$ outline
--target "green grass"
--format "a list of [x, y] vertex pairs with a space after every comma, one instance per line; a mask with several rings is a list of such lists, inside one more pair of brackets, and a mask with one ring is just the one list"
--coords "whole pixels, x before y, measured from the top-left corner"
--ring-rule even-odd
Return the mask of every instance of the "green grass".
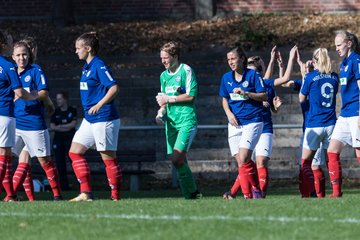
[[[124, 192], [123, 200], [116, 202], [100, 198], [107, 198], [108, 192], [96, 192], [97, 200], [93, 202], [71, 203], [66, 201], [54, 202], [47, 200], [39, 200], [35, 202], [16, 202], [10, 203], [0, 202], [0, 233], [1, 239], [130, 239], [224, 239], [352, 239], [357, 239], [360, 235], [360, 190], [346, 190], [344, 196], [339, 199], [301, 199], [294, 189], [278, 189], [263, 200], [244, 200], [240, 198], [233, 200], [222, 200], [221, 195], [221, 190], [204, 191], [205, 198], [198, 200], [183, 200], [177, 191], [170, 190], [150, 191], [136, 193]], [[42, 199], [49, 198], [50, 193], [43, 193], [37, 198]], [[65, 197], [70, 198], [76, 192], [67, 192]]]

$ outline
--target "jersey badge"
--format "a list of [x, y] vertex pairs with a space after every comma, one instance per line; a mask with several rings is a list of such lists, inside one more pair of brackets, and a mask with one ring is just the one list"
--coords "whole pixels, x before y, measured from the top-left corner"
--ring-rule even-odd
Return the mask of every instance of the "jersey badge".
[[24, 80], [25, 82], [29, 82], [31, 79], [31, 75], [30, 77], [29, 75], [25, 77]]
[[182, 77], [178, 76], [174, 79], [178, 82], [182, 79], [180, 78]]
[[248, 87], [249, 86], [249, 82], [248, 81], [244, 81], [242, 84], [243, 87]]

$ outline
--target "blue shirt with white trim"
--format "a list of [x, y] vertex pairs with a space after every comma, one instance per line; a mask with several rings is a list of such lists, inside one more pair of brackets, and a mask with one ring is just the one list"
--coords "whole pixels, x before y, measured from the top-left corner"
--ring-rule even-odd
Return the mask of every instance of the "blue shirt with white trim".
[[[17, 129], [31, 131], [39, 130], [43, 130], [47, 129], [47, 128], [44, 116], [45, 112], [45, 108], [43, 102], [38, 100], [27, 100], [19, 99], [15, 101], [15, 107], [16, 127]], [[26, 67], [19, 75], [23, 88], [30, 93], [30, 92], [44, 90], [49, 90], [48, 85], [47, 79], [45, 75], [42, 71], [39, 65], [31, 64]]]
[[81, 100], [84, 111], [84, 115], [86, 120], [91, 123], [111, 121], [119, 118], [118, 112], [115, 107], [114, 101], [109, 102], [101, 108], [98, 113], [90, 115], [88, 113], [89, 109], [93, 106], [97, 104], [106, 94], [109, 88], [117, 84], [113, 78], [111, 73], [107, 65], [96, 55], [89, 64], [84, 64], [82, 75], [80, 81], [80, 92]]
[[239, 125], [244, 125], [263, 121], [263, 116], [262, 114], [263, 106], [262, 102], [254, 100], [243, 95], [233, 93], [233, 88], [240, 88], [247, 92], [253, 92], [258, 93], [266, 91], [262, 78], [260, 74], [254, 70], [250, 69], [246, 69], [243, 73], [242, 81], [237, 81], [234, 76], [233, 70], [224, 74], [221, 81], [219, 95], [222, 97], [227, 99], [229, 104], [230, 109], [237, 119]]
[[341, 89], [342, 105], [341, 109], [340, 116], [345, 117], [359, 116], [359, 88], [356, 80], [360, 80], [360, 55], [353, 51], [348, 58], [344, 58], [340, 66], [340, 79]]
[[309, 110], [307, 118], [305, 122], [305, 127], [311, 127], [309, 128], [320, 127], [324, 127], [334, 125], [336, 121], [336, 113], [335, 109], [336, 105], [336, 95], [338, 91], [339, 78], [337, 74], [333, 72], [331, 73], [321, 73], [317, 70], [307, 73], [304, 78], [304, 82], [300, 92], [305, 96], [308, 96], [309, 102]]
[[14, 104], [13, 100], [15, 95], [13, 90], [23, 87], [22, 86], [17, 73], [15, 66], [10, 60], [5, 57], [0, 55], [0, 115], [3, 116], [14, 117]]

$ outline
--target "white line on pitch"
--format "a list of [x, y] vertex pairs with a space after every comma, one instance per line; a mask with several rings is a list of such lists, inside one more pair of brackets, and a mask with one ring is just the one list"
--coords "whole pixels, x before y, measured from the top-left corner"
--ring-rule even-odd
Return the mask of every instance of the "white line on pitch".
[[123, 219], [146, 220], [168, 220], [179, 221], [183, 220], [202, 221], [210, 221], [215, 220], [248, 222], [257, 221], [284, 222], [317, 222], [332, 221], [340, 223], [353, 223], [357, 224], [360, 223], [360, 219], [358, 218], [329, 219], [320, 218], [312, 217], [302, 217], [272, 216], [265, 217], [245, 216], [240, 217], [222, 216], [191, 216], [169, 215], [153, 215], [131, 214], [92, 214], [52, 213], [37, 213], [15, 212], [3, 213], [5, 212], [0, 212], [0, 217], [24, 217], [28, 218], [37, 217], [64, 218], [85, 219]]

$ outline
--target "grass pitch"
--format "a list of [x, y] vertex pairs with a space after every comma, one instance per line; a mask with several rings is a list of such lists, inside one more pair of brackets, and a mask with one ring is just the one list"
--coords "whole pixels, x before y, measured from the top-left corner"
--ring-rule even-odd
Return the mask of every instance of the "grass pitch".
[[[98, 199], [93, 202], [72, 203], [67, 201], [55, 202], [45, 199], [50, 197], [50, 193], [43, 193], [37, 196], [39, 200], [35, 202], [16, 202], [10, 203], [0, 202], [0, 233], [1, 239], [98, 239], [139, 239], [144, 240], [155, 239], [277, 239], [357, 239], [360, 235], [360, 190], [346, 190], [343, 197], [338, 199], [301, 199], [295, 189], [279, 189], [269, 193], [266, 199], [260, 200], [246, 200], [239, 198], [232, 200], [222, 200], [221, 191], [203, 191], [205, 197], [200, 200], [183, 200], [178, 191], [149, 191], [136, 193], [124, 192], [122, 201], [114, 202], [105, 199], [109, 192], [94, 192]], [[76, 192], [66, 192], [65, 197], [69, 198], [75, 196]]]

